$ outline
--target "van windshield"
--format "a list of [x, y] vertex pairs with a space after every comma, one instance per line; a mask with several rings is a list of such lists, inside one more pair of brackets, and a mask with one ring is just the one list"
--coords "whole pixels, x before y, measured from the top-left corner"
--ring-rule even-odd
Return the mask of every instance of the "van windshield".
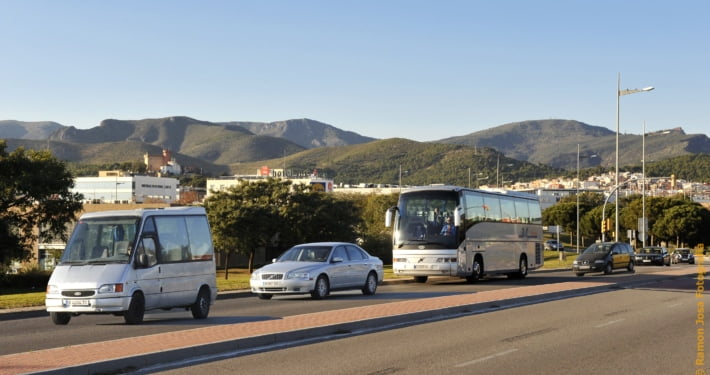
[[114, 263], [128, 263], [141, 219], [133, 216], [125, 216], [123, 217], [107, 217], [83, 219], [78, 222], [67, 245], [61, 258], [60, 264], [91, 264]]

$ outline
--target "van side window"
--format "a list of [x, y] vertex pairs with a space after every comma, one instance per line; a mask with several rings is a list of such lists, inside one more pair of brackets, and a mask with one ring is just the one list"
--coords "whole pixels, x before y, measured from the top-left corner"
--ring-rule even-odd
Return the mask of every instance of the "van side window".
[[190, 251], [193, 260], [211, 260], [214, 252], [212, 244], [208, 221], [205, 216], [187, 216], [186, 221], [188, 230], [188, 234], [190, 246]]
[[158, 258], [160, 263], [178, 262], [191, 260], [190, 249], [187, 234], [187, 230], [184, 217], [172, 216], [155, 216], [154, 218], [158, 236], [158, 240], [160, 245], [160, 249]]

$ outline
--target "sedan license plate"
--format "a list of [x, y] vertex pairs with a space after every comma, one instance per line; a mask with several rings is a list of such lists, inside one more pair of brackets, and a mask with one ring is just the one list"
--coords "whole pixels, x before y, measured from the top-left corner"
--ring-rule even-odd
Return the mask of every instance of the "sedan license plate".
[[649, 263], [652, 261], [649, 259], [644, 259], [643, 262], [645, 263]]
[[280, 282], [278, 281], [263, 281], [262, 284], [263, 287], [270, 287], [279, 286]]
[[71, 307], [72, 306], [88, 306], [90, 305], [89, 300], [81, 299], [79, 300], [70, 300]]
[[586, 270], [590, 269], [590, 266], [579, 266], [578, 268], [581, 270]]

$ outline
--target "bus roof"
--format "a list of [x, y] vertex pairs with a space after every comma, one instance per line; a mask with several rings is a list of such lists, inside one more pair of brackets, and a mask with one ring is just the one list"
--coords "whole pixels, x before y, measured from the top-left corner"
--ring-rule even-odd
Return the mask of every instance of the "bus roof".
[[404, 189], [401, 194], [426, 191], [450, 191], [454, 192], [467, 191], [474, 191], [479, 193], [515, 197], [525, 199], [539, 200], [537, 195], [530, 193], [509, 190], [501, 189], [474, 189], [451, 185], [431, 185], [429, 186], [420, 186]]

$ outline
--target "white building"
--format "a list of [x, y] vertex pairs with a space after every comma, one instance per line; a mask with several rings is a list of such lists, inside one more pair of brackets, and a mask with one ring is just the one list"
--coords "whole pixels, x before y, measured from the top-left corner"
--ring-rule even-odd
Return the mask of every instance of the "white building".
[[178, 200], [178, 179], [174, 178], [146, 176], [138, 175], [131, 176], [119, 171], [101, 171], [99, 177], [79, 177], [75, 179], [75, 187], [70, 190], [74, 193], [81, 193], [84, 197], [84, 201], [88, 203], [135, 203], [158, 202], [173, 203]]
[[270, 169], [266, 167], [262, 167], [262, 169], [258, 170], [256, 175], [245, 175], [225, 176], [215, 179], [206, 179], [206, 198], [210, 196], [213, 192], [223, 191], [230, 187], [239, 185], [243, 181], [255, 181], [264, 180], [268, 178], [280, 178], [290, 180], [294, 185], [298, 184], [311, 185], [314, 191], [332, 192], [334, 185], [332, 179], [320, 178], [316, 175], [306, 176], [290, 176], [281, 169]]

